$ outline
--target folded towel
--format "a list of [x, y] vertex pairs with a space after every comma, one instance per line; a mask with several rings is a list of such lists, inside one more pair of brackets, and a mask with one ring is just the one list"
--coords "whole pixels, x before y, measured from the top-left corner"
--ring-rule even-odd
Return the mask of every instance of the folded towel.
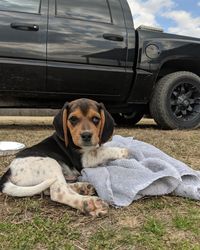
[[126, 147], [129, 151], [129, 159], [122, 159], [106, 162], [105, 164], [92, 168], [87, 168], [83, 169], [79, 181], [83, 181], [90, 182], [95, 188], [99, 197], [103, 199], [113, 206], [128, 206], [135, 200], [137, 200], [145, 196], [155, 196], [169, 194], [185, 197], [197, 200], [200, 200], [200, 171], [195, 171], [185, 164], [169, 156], [157, 148], [147, 143], [142, 142], [129, 137], [124, 137], [117, 135], [113, 137], [112, 141], [106, 143], [104, 146], [115, 147]]

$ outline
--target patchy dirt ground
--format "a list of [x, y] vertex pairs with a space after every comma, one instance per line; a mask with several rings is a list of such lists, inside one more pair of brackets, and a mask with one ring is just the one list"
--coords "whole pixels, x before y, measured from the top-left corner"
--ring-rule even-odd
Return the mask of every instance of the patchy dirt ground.
[[[135, 202], [128, 207], [120, 209], [110, 208], [109, 214], [103, 218], [93, 218], [85, 216], [73, 209], [51, 201], [48, 197], [38, 196], [30, 198], [12, 198], [0, 193], [0, 249], [81, 249], [89, 249], [93, 250], [98, 249], [120, 249], [124, 250], [135, 249], [200, 249], [200, 203], [192, 200], [168, 196], [148, 198]], [[189, 131], [165, 131], [159, 130], [151, 120], [141, 120], [143, 121], [133, 128], [116, 128], [115, 133], [125, 136], [131, 136], [154, 145], [174, 157], [185, 162], [195, 169], [200, 169], [200, 129]], [[11, 125], [7, 126], [4, 118], [4, 123], [0, 127], [0, 140], [12, 140], [21, 142], [29, 146], [42, 140], [53, 132], [53, 128], [47, 125], [39, 126], [33, 126], [28, 123], [15, 126]], [[9, 163], [13, 158], [13, 156], [3, 156], [0, 162], [0, 173], [4, 172]], [[21, 124], [15, 121], [9, 124]], [[50, 120], [44, 124], [49, 124]]]

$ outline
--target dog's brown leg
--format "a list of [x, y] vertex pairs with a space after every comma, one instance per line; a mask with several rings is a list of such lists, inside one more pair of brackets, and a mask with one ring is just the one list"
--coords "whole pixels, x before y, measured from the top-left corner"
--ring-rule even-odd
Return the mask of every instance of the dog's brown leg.
[[72, 183], [68, 184], [72, 190], [73, 189], [76, 192], [82, 195], [93, 195], [95, 194], [95, 190], [93, 186], [90, 183], [86, 182], [75, 182], [77, 183]]
[[[90, 183], [86, 182], [77, 182], [75, 183], [68, 183], [69, 187], [74, 191], [79, 194], [84, 195], [88, 195], [90, 196], [95, 194], [96, 193], [95, 189]], [[48, 189], [43, 192], [45, 196], [50, 196], [50, 189]]]
[[98, 216], [105, 215], [108, 211], [108, 204], [102, 200], [97, 197], [87, 196], [83, 196], [77, 193], [73, 190], [72, 190], [68, 184], [61, 183], [57, 181], [50, 188], [50, 195], [52, 200], [60, 203], [65, 204], [77, 209], [86, 214], [88, 214], [94, 216]]

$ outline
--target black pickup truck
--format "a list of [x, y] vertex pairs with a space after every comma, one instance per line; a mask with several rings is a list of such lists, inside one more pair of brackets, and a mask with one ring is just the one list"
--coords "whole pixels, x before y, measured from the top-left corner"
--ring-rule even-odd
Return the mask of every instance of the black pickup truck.
[[200, 39], [164, 33], [162, 30], [145, 27], [134, 28], [131, 12], [126, 0], [14, 0], [0, 0], [0, 108], [60, 108], [64, 101], [82, 97], [87, 97], [104, 102], [117, 121], [127, 119], [129, 123], [133, 124], [140, 120], [144, 114], [150, 114], [162, 128], [172, 129], [176, 128], [181, 129], [194, 128], [200, 125]]

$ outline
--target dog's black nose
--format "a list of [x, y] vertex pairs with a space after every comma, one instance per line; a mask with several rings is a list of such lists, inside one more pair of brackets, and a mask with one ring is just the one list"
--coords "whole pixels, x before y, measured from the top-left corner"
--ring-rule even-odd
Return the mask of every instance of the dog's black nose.
[[90, 142], [92, 137], [92, 133], [90, 132], [83, 132], [81, 135], [82, 140], [85, 142]]

